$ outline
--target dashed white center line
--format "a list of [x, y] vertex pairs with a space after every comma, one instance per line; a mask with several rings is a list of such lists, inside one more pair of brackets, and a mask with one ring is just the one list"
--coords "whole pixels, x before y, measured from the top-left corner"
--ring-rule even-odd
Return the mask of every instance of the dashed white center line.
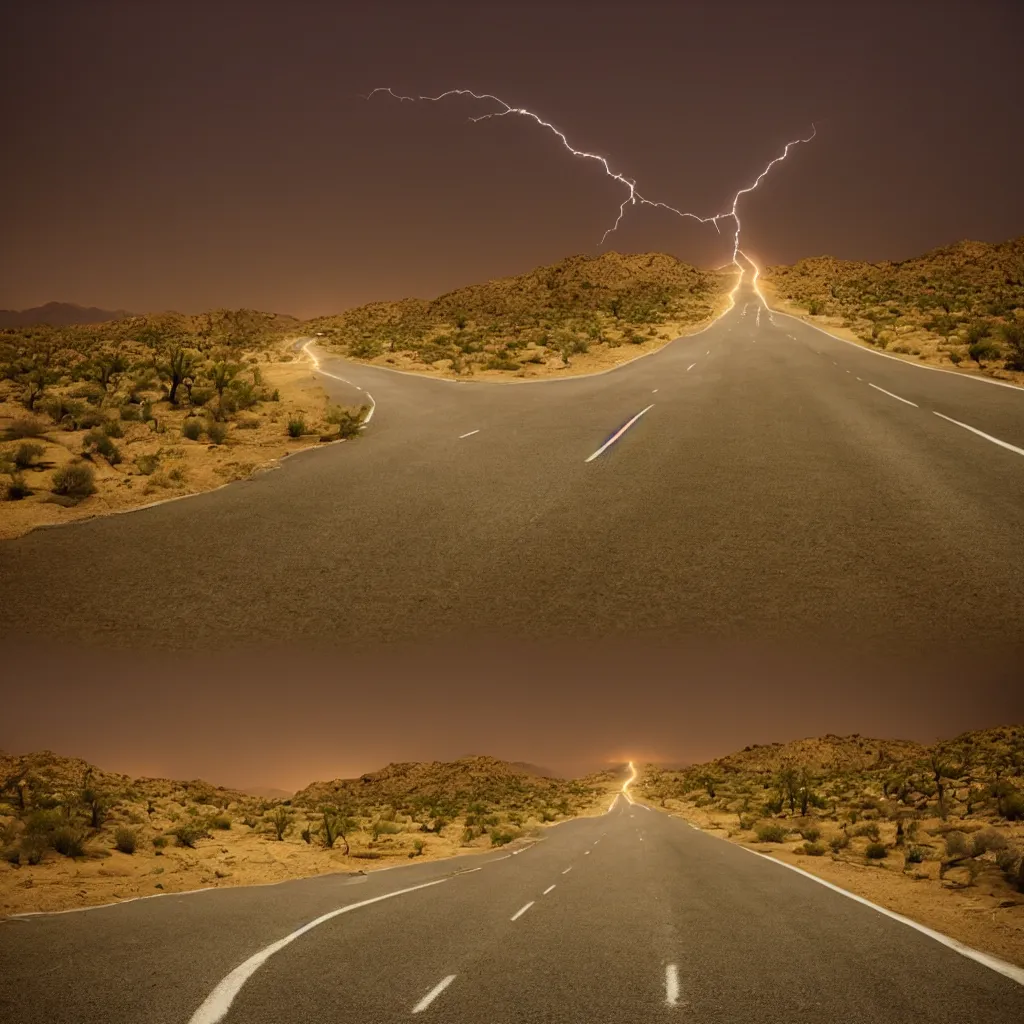
[[697, 365], [696, 363], [692, 363], [687, 367], [687, 371], [685, 372], [689, 372], [693, 367]]
[[653, 407], [653, 403], [637, 414], [622, 427], [597, 450], [586, 459], [584, 463], [589, 463], [602, 454], [608, 448], [618, 440], [622, 435], [648, 411]]
[[669, 964], [666, 968], [666, 1004], [669, 1006], [677, 1006], [679, 995], [679, 987], [678, 970], [676, 964]]
[[516, 920], [526, 912], [529, 908], [533, 906], [535, 901], [531, 901], [524, 906], [513, 915], [510, 919], [512, 921]]
[[653, 389], [652, 394], [658, 393], [658, 390], [660, 389]]
[[557, 886], [553, 884], [546, 889], [545, 889], [542, 895], [546, 895], [552, 891], [552, 890]]
[[934, 412], [935, 415], [963, 428], [999, 446], [1014, 452], [1020, 455], [1024, 455], [1024, 450], [1009, 443], [994, 437], [978, 429], [944, 415], [938, 412]]
[[478, 429], [468, 432], [462, 435], [459, 435], [459, 440], [473, 435], [480, 432], [479, 427]]
[[451, 975], [446, 977], [437, 985], [413, 1007], [411, 1013], [419, 1013], [426, 1009], [451, 983], [455, 979], [456, 975]]
[[572, 869], [572, 867], [570, 866], [563, 870], [562, 875], [569, 873]]
[[706, 355], [710, 355], [710, 350], [707, 350], [706, 353]]
[[919, 407], [915, 403], [875, 385], [872, 383], [868, 382], [871, 387], [895, 399], [917, 408]]
[[590, 853], [590, 851], [588, 850], [586, 851], [585, 851], [584, 855], [589, 855]]

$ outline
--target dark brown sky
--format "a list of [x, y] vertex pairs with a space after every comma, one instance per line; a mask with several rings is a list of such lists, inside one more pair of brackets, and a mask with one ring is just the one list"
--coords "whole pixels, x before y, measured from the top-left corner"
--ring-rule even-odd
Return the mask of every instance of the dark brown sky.
[[[0, 224], [4, 238], [0, 306], [23, 307], [55, 299], [137, 310], [245, 305], [308, 316], [379, 298], [430, 294], [594, 248], [622, 192], [524, 120], [468, 124], [465, 104], [418, 106], [358, 98], [376, 85], [427, 94], [463, 85], [543, 112], [581, 145], [606, 154], [652, 196], [702, 212], [717, 210], [788, 140], [818, 121], [820, 136], [785, 163], [743, 208], [746, 245], [769, 263], [827, 252], [845, 258], [900, 258], [964, 237], [998, 240], [1024, 232], [1021, 194], [1024, 6], [1018, 0], [732, 3], [356, 3], [165, 2], [52, 0], [4, 5], [0, 67], [5, 158], [0, 173]], [[648, 213], [635, 214], [613, 244], [624, 250], [661, 249], [698, 263], [722, 263], [729, 249], [711, 230]]]

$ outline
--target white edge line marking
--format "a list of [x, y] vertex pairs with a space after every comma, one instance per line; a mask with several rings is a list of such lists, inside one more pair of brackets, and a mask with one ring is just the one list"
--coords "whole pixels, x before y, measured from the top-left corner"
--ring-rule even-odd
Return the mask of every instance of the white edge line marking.
[[[320, 368], [320, 363], [318, 357], [308, 350], [311, 340], [302, 346], [302, 350], [307, 354], [313, 363], [313, 371], [332, 378], [355, 387], [353, 383], [340, 376], [329, 372]], [[371, 420], [375, 411], [376, 405], [375, 401], [369, 391], [364, 392], [371, 403], [371, 407], [364, 420], [360, 425], [360, 429], [366, 426]]]
[[666, 1004], [670, 1006], [677, 1005], [679, 994], [679, 988], [678, 969], [675, 964], [670, 964], [666, 966]]
[[655, 405], [651, 404], [633, 417], [596, 451], [585, 460], [585, 463], [589, 463], [599, 456], [614, 443], [636, 422]]
[[411, 1013], [419, 1013], [426, 1009], [451, 983], [455, 979], [456, 975], [449, 975], [439, 983], [413, 1007]]
[[994, 437], [976, 428], [956, 420], [941, 413], [933, 411], [935, 415], [978, 435], [995, 444], [1012, 451], [1020, 455], [1024, 455], [1024, 450], [1009, 443]]
[[920, 408], [917, 404], [893, 393], [870, 382], [868, 382], [869, 386], [895, 399], [917, 408]]
[[529, 908], [533, 906], [535, 901], [530, 901], [513, 915], [510, 919], [512, 921], [516, 920], [526, 912]]
[[556, 886], [557, 885], [553, 884], [546, 889], [545, 889], [542, 895], [546, 895], [552, 891]]
[[1008, 382], [995, 380], [990, 378], [967, 374], [956, 371], [902, 359], [897, 356], [833, 335], [825, 329], [798, 316], [778, 310], [773, 310], [774, 313], [788, 317], [825, 335], [833, 340], [847, 344], [863, 352], [890, 359], [905, 365], [948, 374], [964, 380], [969, 380], [1001, 386], [1015, 390], [1024, 391], [1020, 386]]
[[881, 906], [797, 867], [741, 845], [740, 849], [787, 869], [798, 873], [834, 891], [920, 932], [966, 957], [972, 959], [1024, 986], [1024, 969], [1009, 963], [989, 954], [979, 951], [913, 920]]
[[562, 873], [564, 875], [568, 873], [572, 870], [571, 866], [563, 870]]
[[403, 889], [341, 907], [322, 915], [251, 956], [222, 979], [190, 1018], [189, 1024], [215, 1024], [224, 1018], [230, 1009], [234, 999], [245, 983], [271, 956], [307, 932], [340, 915], [390, 898], [442, 883], [448, 879], [439, 879], [434, 881]]
[[462, 435], [459, 435], [459, 440], [473, 435], [480, 432], [479, 427], [478, 429], [470, 431]]

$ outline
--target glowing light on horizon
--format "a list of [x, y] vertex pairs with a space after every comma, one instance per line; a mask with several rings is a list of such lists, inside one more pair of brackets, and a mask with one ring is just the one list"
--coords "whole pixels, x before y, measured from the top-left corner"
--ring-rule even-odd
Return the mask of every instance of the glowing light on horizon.
[[786, 143], [781, 154], [770, 161], [751, 184], [737, 191], [733, 197], [729, 210], [709, 216], [703, 216], [679, 209], [669, 204], [647, 198], [638, 191], [636, 181], [612, 169], [606, 157], [574, 147], [563, 132], [553, 124], [527, 108], [514, 107], [493, 94], [475, 92], [468, 89], [451, 89], [435, 96], [408, 96], [397, 94], [389, 87], [377, 87], [364, 98], [368, 100], [378, 93], [384, 93], [402, 102], [437, 102], [453, 96], [470, 97], [479, 101], [492, 101], [500, 105], [501, 109], [469, 118], [473, 123], [494, 118], [513, 115], [526, 117], [555, 135], [572, 156], [598, 162], [602, 167], [606, 175], [626, 187], [629, 192], [620, 205], [615, 221], [604, 233], [599, 244], [603, 245], [609, 236], [617, 230], [629, 205], [642, 205], [665, 210], [681, 218], [694, 220], [703, 224], [712, 223], [721, 234], [720, 220], [731, 219], [734, 225], [731, 262], [739, 271], [736, 285], [730, 293], [730, 309], [735, 303], [735, 294], [743, 280], [745, 269], [737, 257], [742, 256], [754, 269], [754, 288], [763, 303], [764, 299], [756, 285], [759, 270], [751, 259], [740, 250], [741, 223], [738, 210], [741, 197], [754, 191], [775, 165], [785, 160], [793, 146], [811, 141], [816, 135], [816, 126], [812, 125], [812, 132], [808, 137], [792, 140]]

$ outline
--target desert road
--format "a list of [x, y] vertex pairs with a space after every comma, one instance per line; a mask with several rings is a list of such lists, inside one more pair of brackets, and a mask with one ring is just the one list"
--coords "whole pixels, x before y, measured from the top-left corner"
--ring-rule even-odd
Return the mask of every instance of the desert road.
[[5, 920], [0, 925], [0, 1019], [13, 1024], [283, 1024], [313, 1020], [376, 1023], [411, 1020], [500, 1024], [688, 1021], [716, 1024], [756, 1021], [762, 1024], [896, 1024], [910, 1020], [939, 1024], [1006, 1024], [1024, 1019], [1024, 970], [1003, 973], [777, 863], [696, 830], [680, 819], [619, 797], [607, 813], [552, 826], [540, 839], [478, 855], [404, 866], [360, 876], [336, 875], [266, 886], [170, 895], [81, 912]]
[[916, 366], [838, 340], [783, 314], [771, 314], [748, 289], [729, 312], [705, 330], [606, 374], [549, 381], [500, 384], [439, 381], [319, 355], [333, 399], [353, 405], [373, 395], [375, 416], [358, 440], [291, 457], [280, 469], [212, 493], [132, 513], [39, 532], [0, 545], [3, 636], [114, 647], [218, 647], [264, 642], [369, 645], [443, 636], [588, 637], [647, 632], [662, 636], [823, 637], [881, 648], [1024, 651], [1024, 391]]

